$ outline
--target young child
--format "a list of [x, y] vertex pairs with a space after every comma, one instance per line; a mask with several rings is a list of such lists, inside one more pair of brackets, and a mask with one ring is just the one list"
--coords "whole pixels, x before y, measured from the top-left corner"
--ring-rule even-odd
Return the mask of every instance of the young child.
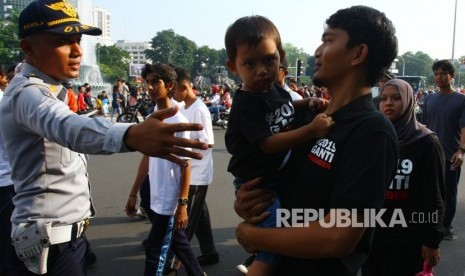
[[[243, 82], [242, 88], [236, 91], [230, 114], [230, 119], [225, 137], [227, 150], [232, 154], [228, 169], [236, 178], [235, 185], [238, 190], [243, 182], [261, 176], [265, 176], [261, 185], [276, 190], [278, 182], [279, 171], [285, 165], [290, 153], [290, 149], [313, 138], [321, 137], [328, 131], [331, 125], [331, 118], [325, 114], [320, 114], [316, 116], [313, 122], [300, 128], [291, 130], [290, 125], [294, 118], [295, 111], [304, 111], [309, 109], [311, 101], [306, 99], [291, 103], [291, 98], [288, 92], [278, 85], [274, 84], [278, 74], [280, 62], [286, 56], [282, 47], [280, 35], [274, 24], [266, 18], [261, 16], [248, 16], [239, 19], [228, 28], [225, 37], [226, 52], [228, 56], [227, 65], [230, 71], [235, 75], [239, 75]], [[279, 256], [266, 252], [259, 252], [249, 269], [248, 275], [273, 275], [273, 267], [279, 264]], [[264, 227], [274, 227], [276, 223], [276, 208], [279, 208], [279, 201], [275, 200], [270, 210], [270, 216], [260, 225]]]
[[[133, 216], [137, 213], [135, 206], [139, 189], [145, 177], [149, 174], [150, 188], [150, 210], [145, 210], [150, 213], [152, 227], [147, 240], [145, 249], [146, 257], [144, 275], [162, 275], [168, 253], [170, 247], [184, 265], [188, 275], [193, 276], [204, 275], [200, 266], [194, 254], [184, 231], [188, 220], [187, 209], [190, 174], [190, 166], [181, 166], [166, 160], [153, 157], [143, 156], [139, 166], [136, 178], [126, 205], [126, 213]], [[142, 71], [142, 77], [147, 82], [148, 90], [153, 101], [156, 101], [158, 110], [172, 107], [171, 101], [168, 95], [174, 89], [176, 82], [176, 74], [174, 68], [166, 64], [156, 63], [151, 65], [147, 64]], [[178, 111], [173, 117], [166, 118], [164, 122], [174, 123], [187, 122], [186, 118]], [[189, 132], [177, 132], [176, 137], [189, 138]]]
[[98, 110], [99, 114], [100, 115], [104, 115], [103, 108], [102, 97], [99, 93], [99, 95], [97, 95], [96, 100], [96, 109]]
[[109, 101], [108, 97], [106, 93], [106, 91], [102, 91], [101, 94], [102, 106], [103, 114], [106, 118], [109, 114]]

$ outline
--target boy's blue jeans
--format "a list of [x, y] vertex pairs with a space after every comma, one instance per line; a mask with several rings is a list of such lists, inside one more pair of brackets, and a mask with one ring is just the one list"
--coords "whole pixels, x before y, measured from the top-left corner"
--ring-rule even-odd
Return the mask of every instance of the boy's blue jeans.
[[[278, 208], [280, 208], [280, 202], [279, 198], [275, 198], [275, 199], [272, 203], [267, 209], [271, 214], [263, 221], [257, 224], [256, 226], [267, 228], [271, 228], [276, 227], [276, 213]], [[276, 254], [268, 252], [262, 251], [258, 251], [255, 256], [255, 260], [274, 266], [278, 266], [280, 263], [280, 256]], [[259, 187], [269, 189], [273, 191], [277, 192], [278, 184], [277, 180], [273, 180], [273, 181], [261, 183]], [[245, 181], [246, 180], [239, 178], [235, 178], [234, 184], [236, 192]]]

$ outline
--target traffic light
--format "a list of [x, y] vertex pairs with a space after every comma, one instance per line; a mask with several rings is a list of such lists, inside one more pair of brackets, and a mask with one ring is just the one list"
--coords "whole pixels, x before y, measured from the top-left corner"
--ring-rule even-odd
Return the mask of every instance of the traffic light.
[[302, 69], [302, 62], [301, 60], [297, 60], [297, 69], [296, 78], [297, 78], [301, 75]]

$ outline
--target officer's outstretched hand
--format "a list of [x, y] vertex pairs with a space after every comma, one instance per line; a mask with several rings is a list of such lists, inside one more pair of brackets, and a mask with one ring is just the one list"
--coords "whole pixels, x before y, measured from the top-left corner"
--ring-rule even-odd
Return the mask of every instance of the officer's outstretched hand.
[[178, 111], [178, 107], [172, 107], [167, 109], [154, 111], [150, 117], [140, 124], [134, 125], [129, 128], [124, 142], [127, 147], [149, 156], [162, 158], [184, 166], [188, 164], [177, 156], [184, 156], [196, 159], [201, 159], [202, 155], [183, 148], [188, 148], [207, 149], [208, 145], [199, 141], [175, 137], [173, 133], [185, 131], [197, 131], [203, 128], [201, 124], [187, 123], [168, 124], [163, 122], [164, 119], [173, 116]]

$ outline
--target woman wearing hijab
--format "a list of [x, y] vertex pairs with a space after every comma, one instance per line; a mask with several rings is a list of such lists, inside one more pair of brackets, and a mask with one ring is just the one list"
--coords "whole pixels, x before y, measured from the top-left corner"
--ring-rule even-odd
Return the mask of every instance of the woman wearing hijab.
[[[386, 211], [382, 217], [387, 227], [381, 227], [378, 223], [374, 236], [373, 244], [369, 258], [362, 270], [363, 276], [382, 275], [412, 276], [422, 270], [424, 261], [433, 268], [440, 261], [439, 244], [443, 237], [442, 230], [444, 186], [444, 153], [436, 134], [417, 121], [414, 112], [415, 102], [412, 87], [405, 81], [398, 79], [393, 79], [386, 82], [380, 93], [380, 110], [394, 125], [398, 139], [399, 147], [399, 158], [397, 174], [386, 191], [384, 207]], [[398, 224], [394, 227], [389, 227], [389, 223], [394, 214], [400, 211], [405, 219], [405, 225]]]

